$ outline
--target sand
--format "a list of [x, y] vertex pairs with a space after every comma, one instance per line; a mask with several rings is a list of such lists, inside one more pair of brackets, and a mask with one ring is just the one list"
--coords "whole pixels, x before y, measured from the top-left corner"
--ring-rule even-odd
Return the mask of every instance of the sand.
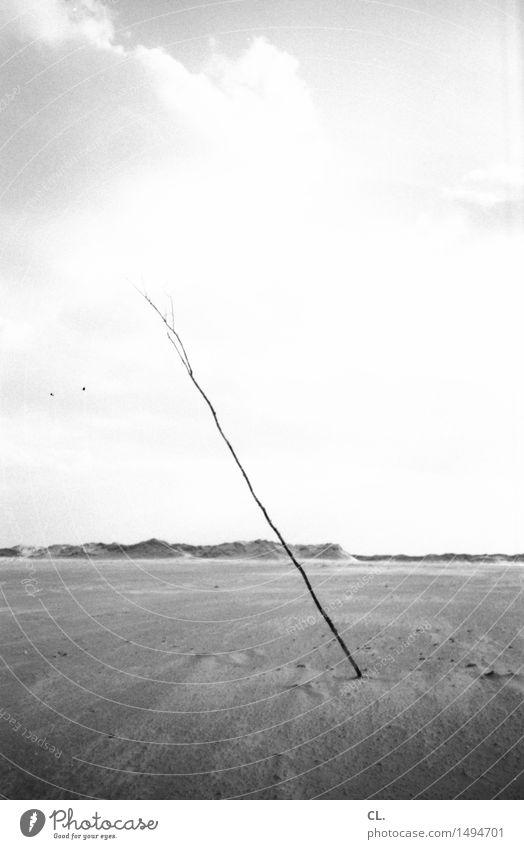
[[364, 679], [358, 682], [323, 621], [319, 619], [297, 573], [284, 562], [213, 560], [34, 561], [21, 559], [0, 561], [2, 584], [0, 698], [1, 793], [7, 798], [141, 798], [358, 799], [521, 798], [523, 789], [521, 736], [523, 723], [522, 564], [446, 562], [375, 563], [309, 562], [306, 568], [314, 585], [364, 670]]

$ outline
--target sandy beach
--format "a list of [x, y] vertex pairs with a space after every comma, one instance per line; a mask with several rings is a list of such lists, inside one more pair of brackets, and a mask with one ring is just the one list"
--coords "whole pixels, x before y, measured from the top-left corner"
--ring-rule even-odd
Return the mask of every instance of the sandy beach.
[[296, 572], [283, 561], [186, 560], [18, 561], [2, 562], [3, 605], [1, 615], [2, 654], [0, 714], [2, 787], [14, 798], [378, 798], [517, 798], [523, 793], [521, 736], [523, 713], [521, 564], [414, 561], [406, 564], [379, 561], [372, 563], [312, 562], [306, 567], [316, 589], [365, 672], [359, 682], [312, 605]]

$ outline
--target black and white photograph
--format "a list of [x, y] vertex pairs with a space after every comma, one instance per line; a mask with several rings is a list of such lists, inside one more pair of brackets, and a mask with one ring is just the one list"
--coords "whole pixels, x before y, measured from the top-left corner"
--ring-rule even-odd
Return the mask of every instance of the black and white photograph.
[[[78, 826], [77, 812], [106, 812], [113, 826], [122, 800], [135, 802], [135, 820], [157, 820], [145, 803], [224, 800], [349, 801], [369, 800], [368, 841], [384, 802], [505, 802], [522, 800], [524, 791], [524, 292], [524, 3], [514, 0], [0, 0], [0, 817], [15, 799], [19, 837], [100, 837], [98, 821]], [[459, 836], [503, 847], [502, 820], [487, 812], [484, 822], [464, 815]]]

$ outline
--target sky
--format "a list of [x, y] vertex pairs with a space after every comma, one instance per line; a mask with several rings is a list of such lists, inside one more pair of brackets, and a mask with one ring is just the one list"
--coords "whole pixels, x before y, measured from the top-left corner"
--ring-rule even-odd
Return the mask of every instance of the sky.
[[152, 310], [136, 290], [145, 290], [163, 310], [173, 301], [175, 320], [196, 371], [270, 515], [290, 542], [339, 542], [351, 553], [524, 552], [524, 417], [522, 308], [524, 195], [523, 16], [517, 0], [406, 0], [400, 4], [370, 0], [250, 0], [199, 3], [195, 0], [0, 0], [0, 546], [160, 538], [173, 542], [206, 543], [271, 535]]

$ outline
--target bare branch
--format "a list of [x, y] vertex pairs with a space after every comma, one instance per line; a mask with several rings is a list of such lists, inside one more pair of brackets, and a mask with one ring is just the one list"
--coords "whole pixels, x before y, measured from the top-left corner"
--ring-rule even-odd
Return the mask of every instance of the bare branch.
[[167, 334], [169, 340], [174, 347], [192, 382], [210, 410], [219, 433], [226, 445], [240, 471], [251, 494], [269, 526], [277, 537], [290, 560], [300, 573], [305, 583], [314, 603], [338, 642], [344, 653], [354, 670], [357, 678], [362, 678], [362, 673], [333, 622], [321, 604], [302, 565], [297, 560], [290, 547], [273, 521], [270, 517], [266, 508], [257, 495], [250, 480], [233, 447], [223, 430], [218, 418], [215, 408], [194, 375], [186, 350], [178, 333], [174, 327], [174, 314], [173, 303], [171, 298], [171, 322], [164, 316], [145, 292], [137, 290], [158, 315], [169, 330]]
[[178, 333], [175, 329], [173, 325], [169, 323], [165, 315], [161, 313], [159, 309], [147, 294], [147, 293], [134, 287], [142, 296], [154, 310], [168, 329], [169, 333], [171, 333], [174, 339], [170, 339], [174, 345], [186, 369], [191, 376], [192, 373], [192, 368], [182, 341]]

